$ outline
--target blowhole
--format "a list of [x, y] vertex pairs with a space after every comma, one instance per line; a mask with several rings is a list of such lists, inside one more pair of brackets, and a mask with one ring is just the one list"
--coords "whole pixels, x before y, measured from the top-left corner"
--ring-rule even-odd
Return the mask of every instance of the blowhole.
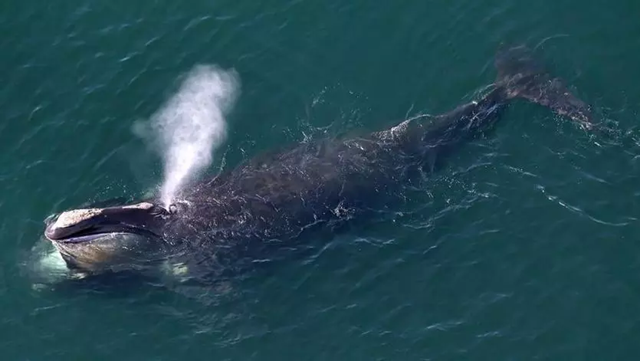
[[168, 212], [171, 214], [176, 214], [178, 212], [178, 208], [176, 204], [170, 204], [168, 208]]

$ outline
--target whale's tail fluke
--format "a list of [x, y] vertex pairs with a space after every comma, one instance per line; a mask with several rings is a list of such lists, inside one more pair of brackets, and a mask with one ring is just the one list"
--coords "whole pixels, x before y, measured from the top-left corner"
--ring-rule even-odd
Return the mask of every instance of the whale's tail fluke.
[[507, 99], [520, 97], [550, 108], [559, 115], [569, 117], [585, 129], [592, 129], [594, 125], [591, 114], [590, 106], [571, 93], [561, 79], [552, 77], [543, 67], [534, 60], [532, 53], [529, 49], [523, 46], [518, 46], [500, 50], [494, 59], [498, 74], [495, 86], [505, 89]]

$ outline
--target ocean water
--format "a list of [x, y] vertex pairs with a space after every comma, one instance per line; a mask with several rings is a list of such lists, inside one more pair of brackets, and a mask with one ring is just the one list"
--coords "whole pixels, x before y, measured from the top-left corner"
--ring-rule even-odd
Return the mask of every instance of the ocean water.
[[[0, 357], [4, 360], [631, 360], [640, 358], [640, 147], [637, 120], [640, 109], [640, 3], [626, 0], [611, 2], [471, 0], [398, 2], [325, 0], [211, 1], [9, 1], [0, 4], [0, 231]], [[587, 133], [539, 106], [514, 101], [491, 136], [468, 144], [414, 194], [418, 204], [383, 220], [364, 224], [323, 240], [304, 256], [285, 258], [229, 284], [212, 289], [115, 283], [114, 288], [51, 286], [67, 277], [63, 265], [41, 237], [46, 216], [93, 200], [119, 196], [136, 197], [158, 188], [163, 178], [162, 159], [133, 130], [135, 122], [149, 120], [177, 90], [182, 78], [201, 63], [235, 71], [242, 86], [227, 119], [227, 135], [206, 175], [279, 146], [325, 136], [383, 129], [419, 113], [437, 114], [469, 100], [496, 77], [491, 60], [500, 43], [528, 43], [555, 74], [565, 78], [574, 92], [593, 106], [598, 119], [617, 131], [610, 138]]]

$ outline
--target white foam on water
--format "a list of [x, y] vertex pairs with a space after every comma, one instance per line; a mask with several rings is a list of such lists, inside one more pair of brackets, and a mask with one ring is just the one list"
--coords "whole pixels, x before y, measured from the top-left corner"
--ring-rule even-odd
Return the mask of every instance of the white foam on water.
[[55, 248], [45, 254], [44, 252], [39, 260], [39, 268], [44, 270], [48, 270], [48, 273], [54, 276], [64, 276], [68, 275], [69, 271], [65, 262], [59, 252]]
[[42, 241], [35, 244], [28, 257], [22, 265], [26, 266], [33, 283], [33, 288], [45, 287], [45, 285], [52, 285], [63, 280], [73, 278], [74, 276], [72, 271], [68, 269], [65, 261], [55, 247], [49, 242]]
[[185, 186], [211, 164], [213, 154], [226, 138], [226, 121], [225, 116], [232, 107], [239, 91], [239, 81], [235, 71], [226, 71], [212, 65], [198, 65], [189, 72], [176, 93], [146, 122], [139, 122], [134, 125], [134, 132], [147, 141], [162, 156], [164, 165], [164, 177], [160, 192], [161, 201], [168, 207]]

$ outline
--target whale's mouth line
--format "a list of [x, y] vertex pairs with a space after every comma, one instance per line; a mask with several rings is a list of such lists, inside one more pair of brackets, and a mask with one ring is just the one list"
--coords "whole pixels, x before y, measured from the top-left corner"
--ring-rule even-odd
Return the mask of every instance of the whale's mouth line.
[[110, 224], [105, 225], [95, 224], [70, 232], [57, 232], [55, 231], [45, 232], [45, 237], [49, 240], [56, 243], [78, 243], [89, 242], [101, 239], [102, 238], [121, 235], [133, 235], [151, 237], [160, 237], [153, 232], [146, 229], [124, 224]]
[[100, 208], [75, 209], [45, 218], [46, 227], [44, 234], [48, 240], [58, 243], [77, 243], [93, 241], [108, 238], [112, 238], [117, 235], [124, 235], [139, 236], [151, 238], [159, 238], [163, 222], [166, 222], [171, 213], [163, 208], [148, 202], [143, 202], [138, 204]]
[[97, 233], [82, 235], [76, 235], [63, 239], [52, 239], [48, 238], [51, 242], [60, 244], [65, 243], [63, 244], [80, 243], [87, 243], [91, 242], [96, 241], [103, 238], [108, 237], [122, 236], [132, 234], [127, 232], [100, 232], [102, 233]]

